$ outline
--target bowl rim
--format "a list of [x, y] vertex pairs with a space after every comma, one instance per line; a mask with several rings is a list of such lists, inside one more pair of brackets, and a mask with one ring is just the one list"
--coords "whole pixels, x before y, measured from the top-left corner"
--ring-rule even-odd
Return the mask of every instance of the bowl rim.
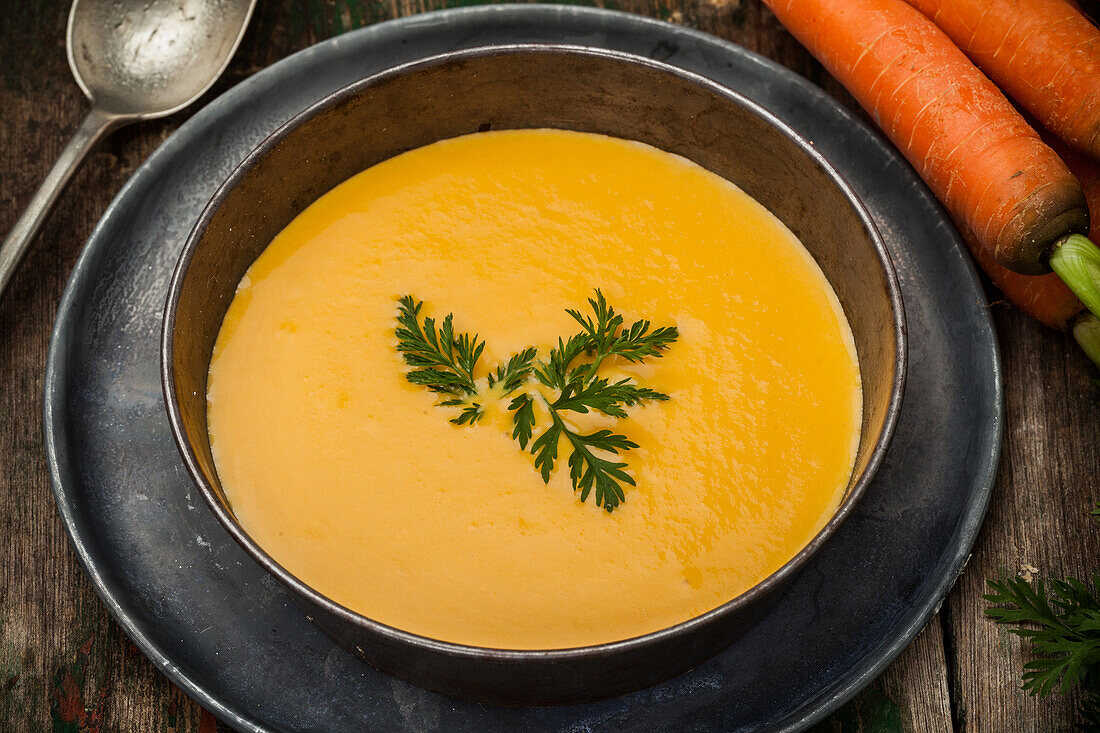
[[[840, 173], [805, 138], [763, 106], [744, 95], [699, 74], [636, 54], [577, 44], [549, 43], [510, 43], [479, 46], [441, 53], [393, 66], [350, 83], [296, 113], [262, 140], [230, 173], [213, 194], [190, 231], [172, 273], [162, 320], [160, 360], [162, 389], [172, 436], [192, 480], [219, 523], [253, 560], [295, 594], [343, 621], [395, 643], [417, 647], [424, 651], [472, 660], [506, 662], [565, 662], [634, 651], [696, 631], [743, 609], [775, 590], [801, 569], [850, 515], [880, 467], [897, 426], [907, 375], [908, 358], [905, 310], [896, 271], [883, 239], [862, 201]], [[793, 142], [820, 168], [851, 206], [871, 240], [882, 271], [893, 318], [895, 361], [884, 424], [864, 469], [829, 520], [793, 557], [749, 589], [708, 611], [668, 627], [625, 639], [578, 647], [543, 649], [510, 649], [462, 644], [428, 637], [382, 623], [346, 607], [309, 586], [277, 562], [249, 534], [222, 503], [203, 473], [185, 430], [174, 387], [175, 370], [172, 362], [176, 316], [185, 275], [208, 225], [228, 195], [248, 172], [292, 131], [345, 100], [383, 82], [414, 71], [463, 60], [520, 54], [575, 55], [607, 59], [658, 71], [725, 98], [748, 110]]]

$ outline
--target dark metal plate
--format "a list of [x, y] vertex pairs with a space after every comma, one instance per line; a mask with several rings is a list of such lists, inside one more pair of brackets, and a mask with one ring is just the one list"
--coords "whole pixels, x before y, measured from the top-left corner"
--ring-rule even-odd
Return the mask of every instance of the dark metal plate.
[[[766, 59], [708, 35], [636, 16], [562, 6], [492, 6], [415, 16], [346, 34], [296, 54], [236, 86], [189, 120], [142, 166], [107, 210], [77, 265], [59, 310], [45, 382], [45, 438], [56, 500], [79, 557], [115, 619], [165, 674], [218, 716], [242, 730], [640, 730], [654, 731], [798, 729], [820, 719], [872, 680], [904, 648], [936, 609], [963, 565], [983, 517], [994, 477], [1001, 434], [1001, 383], [996, 344], [975, 271], [938, 204], [895, 150], [818, 88]], [[456, 48], [523, 40], [593, 45], [653, 56], [713, 78], [762, 104], [816, 144], [864, 199], [889, 246], [901, 280], [910, 335], [910, 370], [901, 421], [884, 466], [850, 519], [790, 587], [765, 619], [730, 648], [691, 672], [654, 688], [602, 703], [540, 709], [492, 708], [436, 695], [377, 672], [344, 652], [304, 618], [277, 583], [244, 554], [210, 515], [187, 476], [168, 430], [159, 382], [159, 331], [167, 282], [185, 236], [216, 186], [258, 141], [294, 113], [336, 89], [383, 67]]]

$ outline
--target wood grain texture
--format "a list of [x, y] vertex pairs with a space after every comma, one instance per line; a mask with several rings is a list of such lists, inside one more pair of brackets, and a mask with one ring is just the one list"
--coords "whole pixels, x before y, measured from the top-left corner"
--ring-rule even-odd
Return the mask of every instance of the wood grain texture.
[[[56, 511], [48, 483], [41, 434], [41, 388], [50, 330], [65, 281], [78, 253], [107, 204], [134, 170], [188, 116], [186, 111], [163, 120], [144, 123], [116, 132], [92, 154], [53, 214], [0, 304], [0, 543], [5, 561], [0, 567], [0, 731], [164, 731], [212, 733], [225, 728], [172, 685], [128, 641], [100, 603], [76, 561]], [[1089, 383], [1090, 367], [1071, 342], [1030, 322], [1007, 306], [992, 307], [1004, 353], [1007, 406], [1004, 458], [990, 514], [969, 565], [941, 612], [876, 682], [819, 728], [828, 731], [941, 731], [1062, 730], [1070, 727], [1075, 700], [1056, 698], [1042, 703], [1018, 691], [1018, 671], [1029, 656], [1025, 645], [982, 617], [982, 579], [1035, 567], [1042, 574], [1083, 573], [1097, 564], [1100, 524], [1085, 516], [1090, 501], [1100, 499], [1100, 441], [1080, 439], [1100, 429], [1100, 391]], [[70, 77], [63, 50], [68, 0], [5, 1], [0, 32], [0, 231], [8, 231], [89, 106]], [[289, 53], [336, 34], [374, 22], [445, 6], [436, 0], [261, 0], [254, 21], [227, 73], [203, 102]], [[624, 0], [599, 4], [691, 26], [731, 40], [774, 59], [815, 82], [853, 109], [853, 101], [755, 0]]]
[[948, 620], [950, 658], [955, 668], [952, 690], [961, 729], [980, 731], [1055, 731], [1068, 729], [1077, 703], [1076, 696], [1053, 696], [1042, 701], [1019, 690], [1018, 673], [1023, 663], [1031, 658], [1025, 641], [982, 619], [984, 579], [1015, 576], [1085, 578], [1100, 567], [1100, 522], [1087, 513], [1100, 495], [1100, 398], [1100, 390], [1089, 381], [1095, 374], [1072, 340], [1037, 326], [1005, 303], [993, 305], [1006, 376], [1006, 426], [999, 477], [990, 510], [969, 563], [942, 611]]

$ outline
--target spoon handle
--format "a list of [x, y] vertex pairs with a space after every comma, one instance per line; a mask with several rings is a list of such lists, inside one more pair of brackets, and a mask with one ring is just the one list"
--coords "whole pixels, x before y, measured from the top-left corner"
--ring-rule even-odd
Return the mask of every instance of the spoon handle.
[[0, 246], [0, 296], [4, 292], [13, 274], [59, 196], [92, 148], [106, 133], [127, 121], [123, 118], [109, 116], [93, 108], [78, 129], [43, 182], [38, 188], [26, 209]]

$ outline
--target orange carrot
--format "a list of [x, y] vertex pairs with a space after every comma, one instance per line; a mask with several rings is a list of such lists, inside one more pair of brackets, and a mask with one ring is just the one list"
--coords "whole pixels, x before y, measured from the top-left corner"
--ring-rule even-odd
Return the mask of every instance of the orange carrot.
[[982, 247], [968, 230], [960, 226], [959, 231], [978, 264], [1010, 302], [1022, 311], [1046, 326], [1060, 330], [1069, 330], [1078, 318], [1086, 309], [1082, 303], [1056, 274], [1032, 276], [1016, 273], [1000, 265], [987, 250]]
[[1100, 160], [1100, 31], [1066, 0], [906, 0], [932, 20], [995, 82], [1051, 130], [1080, 150]]
[[902, 0], [764, 0], [788, 30], [812, 52], [850, 91], [909, 160], [957, 220], [966, 225], [1002, 265], [1019, 272], [1037, 274], [1047, 271], [1050, 252], [1066, 235], [1088, 231], [1088, 213], [1081, 186], [1054, 152], [1044, 144], [1003, 95], [933, 23]]
[[[974, 257], [996, 287], [1019, 309], [1043, 324], [1059, 330], [1071, 332], [1081, 347], [1092, 360], [1100, 366], [1100, 319], [1095, 318], [1057, 274], [1030, 276], [1013, 272], [1000, 265], [966, 228], [956, 223], [964, 240]], [[1047, 140], [1082, 184], [1092, 216], [1091, 239], [1100, 238], [1100, 164], [1068, 148], [1062, 143], [1043, 134], [1043, 139]]]
[[[963, 226], [959, 226], [960, 233], [974, 257], [996, 287], [1001, 290], [1009, 301], [1036, 320], [1052, 328], [1068, 332], [1087, 309], [1056, 274], [1029, 276], [1013, 272], [997, 263], [990, 252], [980, 246], [973, 234]], [[1093, 221], [1089, 237], [1095, 241], [1100, 235], [1100, 165], [1088, 158], [1072, 151], [1053, 140], [1047, 140], [1082, 185]]]

